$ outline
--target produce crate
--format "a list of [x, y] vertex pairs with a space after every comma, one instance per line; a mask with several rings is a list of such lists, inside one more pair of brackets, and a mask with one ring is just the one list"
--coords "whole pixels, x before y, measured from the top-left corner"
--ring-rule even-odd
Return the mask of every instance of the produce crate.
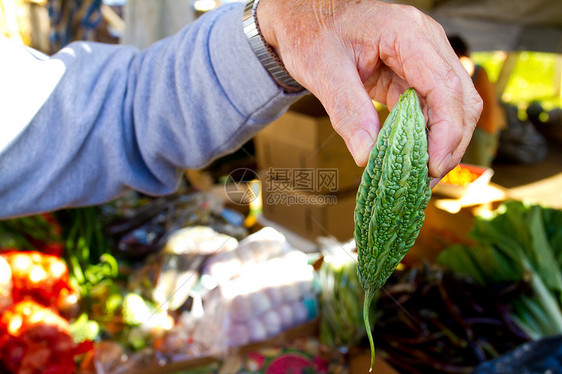
[[447, 197], [458, 199], [460, 199], [468, 193], [478, 193], [478, 191], [487, 186], [493, 175], [493, 169], [479, 166], [461, 163], [445, 176], [437, 185], [433, 190], [433, 193]]

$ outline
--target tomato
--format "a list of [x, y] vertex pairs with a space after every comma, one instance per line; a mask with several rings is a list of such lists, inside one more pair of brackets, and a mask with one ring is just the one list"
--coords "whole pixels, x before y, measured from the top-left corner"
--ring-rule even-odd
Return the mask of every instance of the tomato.
[[5, 368], [14, 373], [21, 374], [37, 374], [41, 373], [58, 374], [69, 374], [75, 372], [74, 356], [85, 352], [92, 348], [92, 342], [76, 345], [71, 338], [69, 322], [50, 309], [30, 300], [19, 302], [3, 312], [0, 318], [0, 361]]
[[10, 265], [12, 272], [12, 294], [14, 302], [21, 301], [27, 299], [32, 299], [45, 306], [55, 306], [59, 299], [59, 294], [64, 290], [70, 290], [68, 270], [65, 262], [57, 256], [44, 254], [36, 251], [9, 251], [0, 254]]

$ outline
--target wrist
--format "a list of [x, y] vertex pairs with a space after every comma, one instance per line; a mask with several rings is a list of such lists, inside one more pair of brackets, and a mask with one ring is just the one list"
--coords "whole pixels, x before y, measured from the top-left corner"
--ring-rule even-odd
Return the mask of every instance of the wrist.
[[278, 47], [278, 41], [274, 30], [274, 26], [275, 22], [269, 21], [271, 19], [275, 19], [275, 16], [270, 16], [276, 12], [272, 7], [273, 5], [270, 0], [259, 0], [256, 10], [256, 20], [259, 20], [259, 24], [261, 33], [266, 43], [274, 50], [276, 54], [280, 57]]
[[[260, 9], [261, 20], [265, 19], [267, 20], [272, 19], [263, 10], [262, 4], [257, 0], [250, 0], [245, 7], [243, 17], [243, 25], [246, 36], [254, 52], [264, 67], [268, 72], [275, 82], [287, 92], [292, 93], [300, 92], [305, 90], [290, 74], [286, 69], [277, 52], [277, 40], [273, 31], [269, 26], [273, 23], [268, 20], [261, 25], [258, 21], [258, 9]], [[261, 26], [265, 24], [265, 31]]]

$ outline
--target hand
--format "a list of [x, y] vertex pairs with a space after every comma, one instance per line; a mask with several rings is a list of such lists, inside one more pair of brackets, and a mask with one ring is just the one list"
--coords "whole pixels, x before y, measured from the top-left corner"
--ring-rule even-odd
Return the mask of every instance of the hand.
[[387, 104], [391, 108], [397, 101], [401, 93], [411, 86], [416, 89], [428, 120], [429, 136], [428, 140], [429, 170], [433, 185], [459, 162], [469, 142], [482, 109], [482, 102], [475, 89], [470, 78], [450, 46], [442, 27], [432, 19], [413, 7], [366, 0], [349, 1], [343, 0], [324, 1], [302, 0], [261, 0], [257, 10], [257, 16], [264, 38], [276, 51], [291, 75], [322, 102], [336, 131], [341, 135], [358, 165], [364, 166], [380, 129], [380, 123], [371, 99]]

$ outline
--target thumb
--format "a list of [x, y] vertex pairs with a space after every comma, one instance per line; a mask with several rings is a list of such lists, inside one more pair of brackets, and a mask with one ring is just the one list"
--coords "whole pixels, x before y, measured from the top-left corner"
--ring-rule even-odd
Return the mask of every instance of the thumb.
[[309, 90], [321, 101], [329, 116], [334, 129], [344, 140], [357, 165], [362, 166], [366, 165], [370, 151], [374, 144], [380, 128], [380, 124], [377, 112], [359, 76], [357, 69], [352, 62], [345, 65], [340, 64], [332, 69], [324, 70], [322, 78], [316, 81], [321, 82], [317, 87], [310, 85]]

